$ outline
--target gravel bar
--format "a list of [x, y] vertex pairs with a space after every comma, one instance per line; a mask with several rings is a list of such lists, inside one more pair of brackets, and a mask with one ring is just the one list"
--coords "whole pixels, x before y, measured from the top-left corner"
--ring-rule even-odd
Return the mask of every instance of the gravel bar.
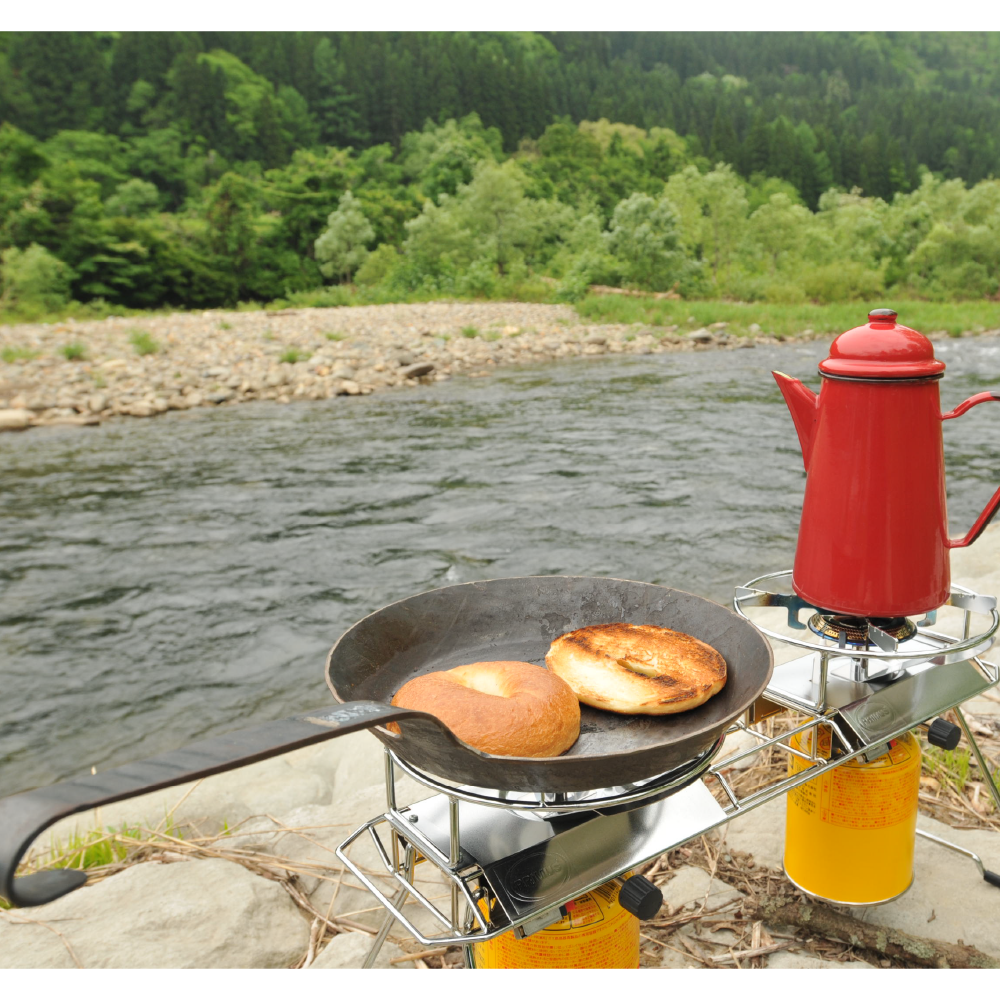
[[682, 335], [673, 328], [583, 323], [570, 306], [520, 303], [433, 303], [269, 311], [211, 311], [47, 324], [23, 324], [0, 328], [0, 349], [12, 360], [0, 361], [0, 431], [48, 425], [92, 425], [116, 417], [151, 417], [168, 411], [262, 400], [284, 403], [359, 394], [444, 380], [454, 375], [484, 376], [500, 367], [584, 355], [619, 353], [646, 354], [685, 350], [728, 349], [775, 341], [772, 337], [729, 336], [723, 323]]

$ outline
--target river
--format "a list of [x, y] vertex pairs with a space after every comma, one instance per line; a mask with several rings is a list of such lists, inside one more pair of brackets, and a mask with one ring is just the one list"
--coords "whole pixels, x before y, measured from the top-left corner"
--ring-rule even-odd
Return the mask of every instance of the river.
[[[0, 795], [132, 760], [252, 722], [278, 718], [331, 700], [322, 679], [323, 655], [346, 627], [378, 607], [410, 594], [459, 581], [533, 574], [610, 575], [664, 584], [727, 602], [735, 584], [791, 564], [805, 476], [792, 423], [769, 372], [774, 367], [818, 385], [815, 366], [829, 345], [821, 341], [744, 350], [585, 358], [504, 370], [482, 379], [458, 378], [431, 387], [303, 404], [251, 404], [112, 423], [95, 429], [53, 428], [0, 436]], [[1000, 407], [984, 406], [945, 426], [952, 531], [965, 531], [1000, 480]], [[949, 367], [941, 391], [945, 409], [982, 388], [1000, 386], [1000, 340], [972, 337], [934, 345]]]

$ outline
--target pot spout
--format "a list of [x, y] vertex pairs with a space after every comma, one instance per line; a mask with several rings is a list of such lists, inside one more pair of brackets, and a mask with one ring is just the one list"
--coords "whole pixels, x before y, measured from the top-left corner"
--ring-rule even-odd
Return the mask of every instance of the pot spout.
[[818, 412], [818, 396], [799, 380], [773, 370], [773, 375], [789, 409], [799, 438], [805, 467], [808, 472]]

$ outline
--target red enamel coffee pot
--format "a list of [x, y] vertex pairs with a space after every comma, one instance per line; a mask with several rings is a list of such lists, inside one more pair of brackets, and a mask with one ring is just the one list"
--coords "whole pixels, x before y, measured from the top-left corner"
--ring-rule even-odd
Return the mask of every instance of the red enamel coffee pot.
[[887, 618], [925, 613], [942, 605], [950, 593], [949, 549], [969, 545], [980, 535], [1000, 506], [999, 488], [964, 538], [949, 538], [941, 421], [958, 417], [980, 403], [1000, 399], [1000, 390], [981, 392], [941, 415], [938, 384], [946, 364], [934, 358], [933, 344], [920, 333], [896, 323], [897, 312], [880, 308], [868, 314], [869, 324], [845, 332], [834, 340], [828, 357], [818, 364], [823, 383], [818, 397], [800, 381], [778, 372], [772, 372], [789, 408], [800, 440], [807, 479], [793, 574], [793, 588], [802, 599], [821, 609], [860, 617]]

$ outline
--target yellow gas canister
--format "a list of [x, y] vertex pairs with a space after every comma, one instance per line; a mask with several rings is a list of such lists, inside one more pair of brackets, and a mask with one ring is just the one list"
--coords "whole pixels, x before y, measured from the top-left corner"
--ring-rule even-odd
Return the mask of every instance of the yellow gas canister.
[[618, 887], [613, 881], [564, 904], [564, 913], [558, 921], [526, 938], [518, 939], [511, 930], [491, 940], [472, 946], [476, 968], [500, 969], [593, 968], [615, 969], [638, 968], [640, 959], [639, 919], [624, 909], [618, 902]]
[[[919, 744], [909, 732], [890, 742], [886, 753], [868, 763], [854, 759], [788, 792], [784, 868], [789, 879], [805, 892], [829, 901], [850, 905], [873, 905], [891, 900], [906, 891], [912, 882], [921, 759]], [[814, 739], [818, 740], [818, 755], [829, 759], [831, 740], [830, 727], [822, 726], [791, 737], [790, 746], [809, 753]], [[794, 775], [810, 765], [792, 754], [788, 771]]]

